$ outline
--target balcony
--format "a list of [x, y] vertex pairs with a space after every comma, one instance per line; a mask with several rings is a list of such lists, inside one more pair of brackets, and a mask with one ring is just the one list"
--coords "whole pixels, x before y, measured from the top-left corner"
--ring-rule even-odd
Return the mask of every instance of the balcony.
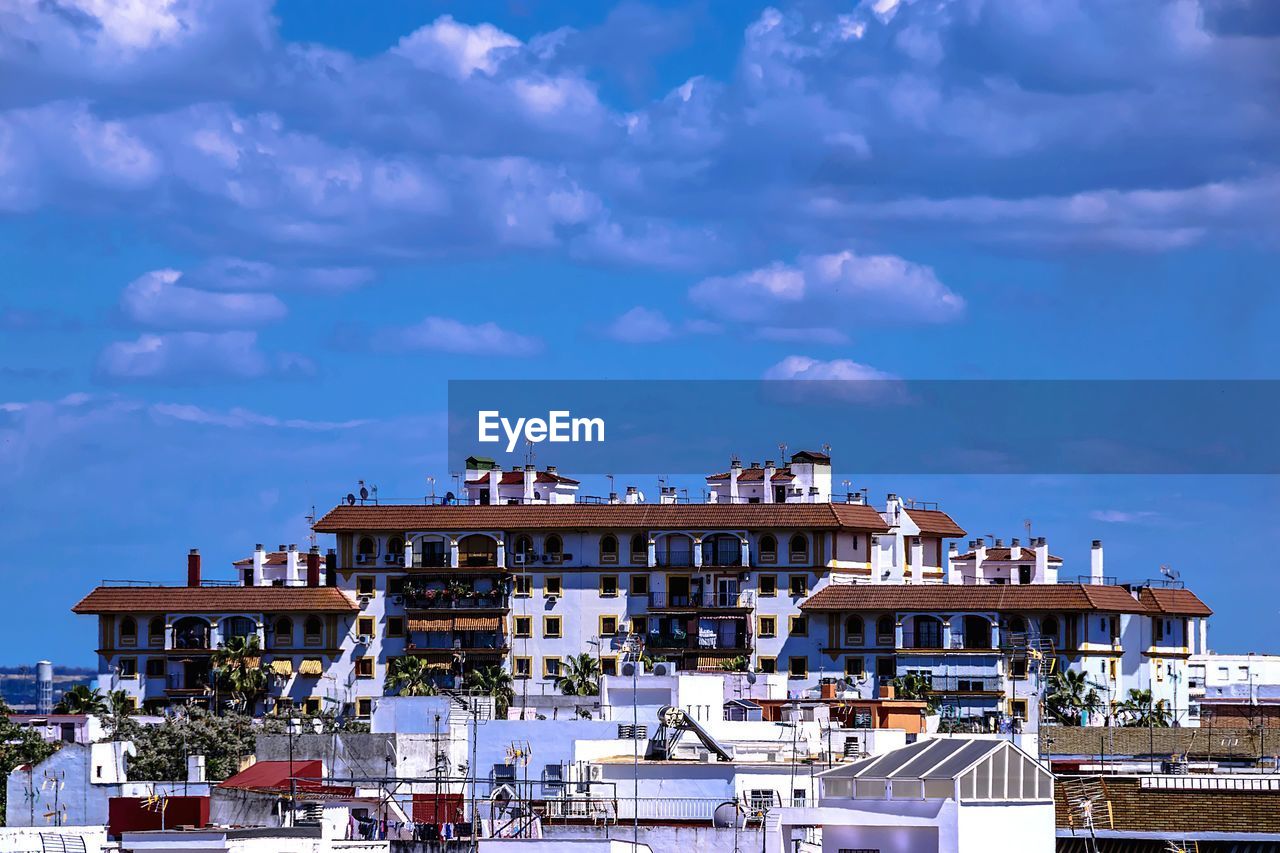
[[180, 650], [208, 650], [212, 649], [211, 631], [207, 629], [174, 631], [172, 648]]
[[655, 556], [655, 562], [657, 566], [669, 568], [686, 568], [694, 566], [692, 550], [670, 550], [668, 551], [658, 551]]
[[648, 597], [648, 609], [653, 610], [744, 610], [753, 608], [755, 603], [754, 592], [749, 591], [731, 592], [718, 592], [671, 593], [663, 592], [651, 592]]
[[918, 633], [904, 632], [900, 649], [909, 650], [944, 650], [964, 648], [962, 640], [959, 636], [954, 635], [947, 641], [941, 636], [932, 632]]
[[930, 681], [930, 688], [932, 693], [992, 693], [1003, 694], [1004, 690], [1003, 678], [997, 676], [931, 676]]
[[411, 564], [411, 568], [450, 568], [450, 556], [448, 552], [415, 552]]
[[404, 593], [404, 607], [408, 610], [443, 611], [506, 610], [510, 609], [510, 599], [508, 595], [498, 591], [479, 592], [471, 591], [460, 593], [443, 590], [428, 590], [415, 593], [408, 592]]

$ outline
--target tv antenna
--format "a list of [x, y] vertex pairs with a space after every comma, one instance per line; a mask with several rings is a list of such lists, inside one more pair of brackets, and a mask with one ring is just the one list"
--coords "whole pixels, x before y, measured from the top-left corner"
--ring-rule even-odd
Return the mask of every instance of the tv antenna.
[[317, 544], [317, 536], [314, 529], [316, 522], [316, 511], [314, 503], [309, 514], [303, 517], [308, 523], [310, 531], [308, 538], [310, 546], [314, 548]]
[[1162, 564], [1159, 568], [1162, 575], [1163, 575], [1171, 581], [1176, 581], [1180, 579], [1180, 573], [1178, 570], [1174, 569], [1168, 564]]
[[1032, 531], [1032, 519], [1024, 519], [1023, 523], [1028, 539], [1032, 538], [1031, 537]]

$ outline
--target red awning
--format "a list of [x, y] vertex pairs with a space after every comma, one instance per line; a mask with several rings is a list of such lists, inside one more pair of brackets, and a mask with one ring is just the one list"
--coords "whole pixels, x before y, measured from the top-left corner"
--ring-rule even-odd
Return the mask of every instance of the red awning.
[[[259, 761], [219, 784], [218, 788], [229, 789], [287, 791], [290, 786], [290, 761]], [[314, 788], [319, 787], [323, 771], [322, 760], [295, 760], [292, 764], [292, 774], [298, 788], [306, 786]]]

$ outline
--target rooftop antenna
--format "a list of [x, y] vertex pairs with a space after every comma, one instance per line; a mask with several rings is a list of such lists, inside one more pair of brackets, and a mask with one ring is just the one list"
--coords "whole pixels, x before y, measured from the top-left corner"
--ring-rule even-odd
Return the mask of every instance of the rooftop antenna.
[[535, 454], [532, 440], [526, 439], [526, 445], [525, 464], [534, 464], [535, 460]]
[[615, 475], [610, 473], [605, 475], [609, 481], [610, 487], [609, 491], [611, 495], [615, 492]]
[[1163, 575], [1171, 581], [1176, 581], [1180, 579], [1180, 573], [1178, 570], [1174, 569], [1168, 564], [1163, 564], [1159, 567], [1162, 575]]
[[983, 538], [990, 539], [991, 541], [991, 545], [994, 546], [994, 542], [995, 538], [993, 533], [988, 533], [983, 535]]
[[786, 443], [780, 443], [778, 446], [780, 450], [781, 454], [781, 458], [784, 462], [786, 459], [787, 451], [787, 447]]
[[436, 477], [428, 475], [427, 479], [429, 486], [429, 494], [430, 498], [435, 499], [435, 487]]
[[823, 443], [821, 446], [822, 451], [829, 457], [831, 453], [831, 445], [828, 443]]
[[309, 543], [311, 547], [317, 546], [317, 536], [314, 529], [316, 521], [316, 511], [314, 503], [309, 514], [303, 517], [308, 523], [310, 530], [309, 537]]
[[1032, 519], [1024, 519], [1023, 524], [1029, 541], [1031, 539], [1032, 529]]
[[462, 491], [460, 487], [460, 479], [461, 475], [460, 472], [455, 471], [450, 473], [454, 483], [454, 494], [461, 495]]

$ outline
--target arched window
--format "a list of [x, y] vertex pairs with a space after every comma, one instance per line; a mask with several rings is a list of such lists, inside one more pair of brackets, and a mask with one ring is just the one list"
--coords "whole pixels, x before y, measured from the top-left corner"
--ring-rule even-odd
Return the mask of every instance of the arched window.
[[173, 626], [174, 638], [174, 647], [180, 649], [205, 649], [210, 648], [210, 628], [208, 622], [197, 617], [185, 617], [176, 621]]
[[642, 564], [647, 563], [648, 557], [648, 546], [647, 538], [642, 534], [635, 534], [631, 537], [630, 544], [630, 559], [633, 564], [638, 563]]
[[246, 639], [257, 634], [257, 628], [256, 624], [253, 620], [246, 617], [238, 616], [227, 619], [224, 625], [224, 640], [234, 638]]
[[388, 540], [386, 551], [388, 557], [399, 557], [403, 555], [404, 549], [404, 542], [402, 538], [398, 537], [393, 537]]
[[292, 620], [288, 617], [282, 617], [277, 620], [274, 629], [274, 644], [279, 647], [287, 648], [293, 646], [293, 625]]
[[135, 619], [130, 616], [126, 616], [121, 620], [120, 627], [120, 635], [122, 645], [132, 645], [136, 643], [137, 637], [137, 624]]
[[165, 621], [163, 617], [157, 616], [151, 619], [148, 627], [149, 643], [153, 646], [164, 646]]
[[776, 562], [777, 556], [777, 538], [771, 534], [764, 534], [758, 540], [759, 556], [760, 562], [771, 563]]
[[933, 616], [926, 616], [922, 615], [914, 617], [913, 622], [914, 629], [913, 636], [906, 641], [907, 647], [922, 649], [937, 649], [942, 648], [942, 621]]
[[671, 534], [663, 537], [658, 549], [658, 561], [660, 565], [675, 567], [689, 567], [693, 565], [693, 538], [684, 534]]
[[372, 537], [362, 537], [359, 541], [357, 547], [356, 554], [358, 562], [367, 562], [373, 559], [376, 554], [376, 546]]
[[496, 566], [497, 560], [497, 548], [496, 541], [490, 537], [478, 534], [473, 534], [462, 538], [459, 543], [460, 566]]
[[1055, 617], [1049, 616], [1041, 619], [1041, 635], [1050, 639], [1056, 640], [1059, 632], [1059, 625], [1058, 621]]
[[801, 534], [796, 534], [791, 537], [789, 545], [789, 558], [792, 563], [806, 563], [809, 559], [809, 547], [807, 538]]
[[601, 538], [599, 547], [601, 563], [616, 563], [618, 558], [618, 541], [615, 535], [607, 534]]
[[308, 645], [320, 645], [323, 641], [323, 624], [321, 619], [317, 616], [312, 615], [307, 618], [304, 624], [305, 643]]
[[741, 541], [737, 536], [726, 534], [716, 534], [704, 538], [702, 544], [704, 566], [713, 566], [724, 567], [741, 565]]
[[893, 645], [895, 641], [895, 625], [893, 617], [889, 616], [882, 616], [877, 621], [877, 643], [881, 645]]
[[561, 562], [563, 555], [563, 542], [559, 535], [553, 534], [546, 537], [544, 543], [546, 555], [549, 561], [554, 562]]
[[991, 649], [991, 622], [986, 617], [973, 615], [964, 616], [964, 647], [970, 649]]
[[864, 620], [859, 616], [854, 615], [846, 618], [844, 623], [845, 643], [846, 647], [855, 647], [863, 645], [865, 640], [864, 631]]
[[1009, 630], [1014, 633], [1025, 634], [1027, 630], [1027, 624], [1025, 618], [1021, 616], [1016, 615], [1009, 618], [1007, 625]]

